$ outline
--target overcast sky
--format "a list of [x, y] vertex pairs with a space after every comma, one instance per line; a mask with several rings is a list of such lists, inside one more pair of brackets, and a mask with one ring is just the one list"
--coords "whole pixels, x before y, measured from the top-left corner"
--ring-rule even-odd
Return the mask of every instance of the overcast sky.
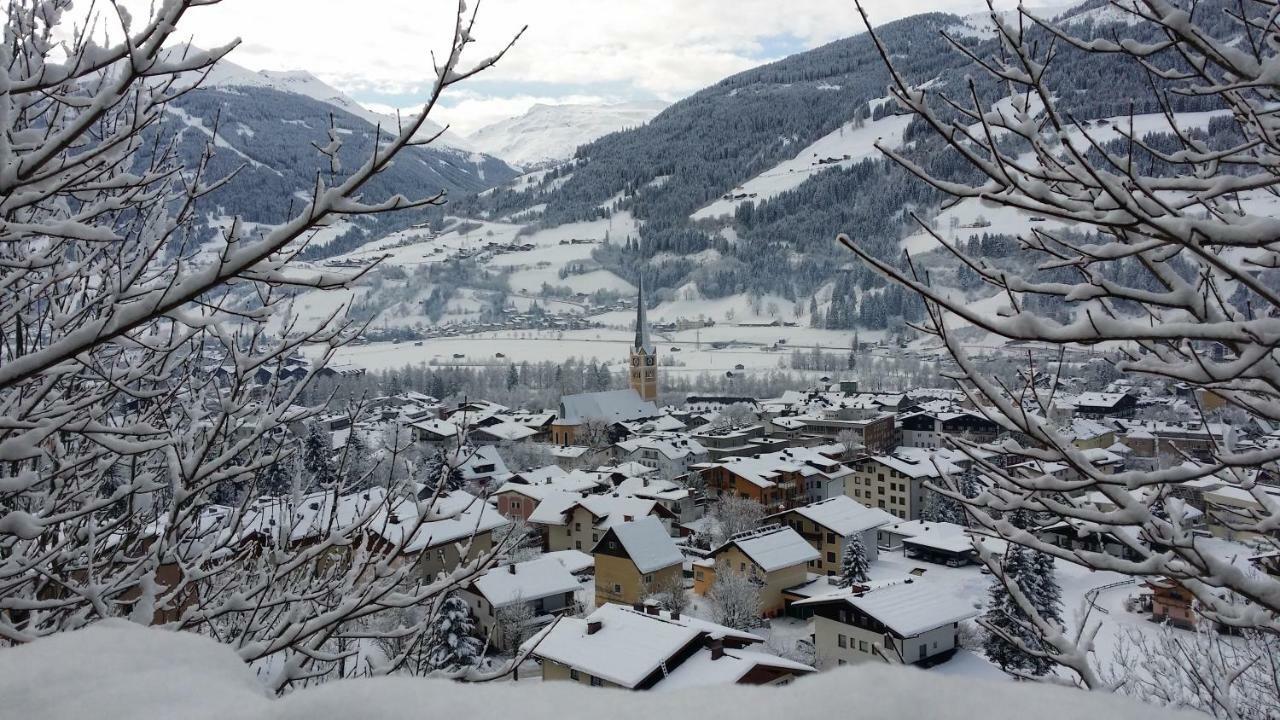
[[[527, 24], [525, 35], [501, 65], [462, 86], [455, 86], [437, 120], [449, 121], [463, 135], [488, 123], [524, 112], [532, 103], [673, 101], [733, 73], [864, 30], [851, 0], [486, 0], [481, 4], [474, 58], [485, 56]], [[218, 6], [194, 9], [185, 25], [198, 44], [209, 46], [240, 37], [243, 41], [230, 60], [252, 69], [306, 69], [365, 104], [407, 107], [425, 96], [432, 75], [430, 51], [447, 46], [453, 3], [448, 0], [225, 0]], [[932, 10], [965, 13], [979, 10], [979, 0], [867, 0], [874, 23]]]

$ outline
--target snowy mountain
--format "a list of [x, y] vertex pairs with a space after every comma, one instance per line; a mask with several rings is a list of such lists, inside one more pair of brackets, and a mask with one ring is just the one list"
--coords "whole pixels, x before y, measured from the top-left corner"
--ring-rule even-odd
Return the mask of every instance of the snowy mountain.
[[[231, 182], [208, 195], [205, 228], [207, 234], [233, 216], [264, 227], [283, 221], [290, 208], [279, 206], [278, 198], [303, 198], [329, 164], [315, 149], [328, 143], [331, 117], [343, 142], [339, 155], [342, 168], [356, 168], [368, 156], [379, 128], [385, 137], [396, 130], [394, 122], [360, 105], [307, 72], [254, 72], [225, 61], [216, 66], [200, 87], [174, 100], [155, 132], [176, 137], [180, 153], [193, 164], [211, 138], [217, 149], [207, 168], [212, 178], [235, 174]], [[419, 196], [444, 190], [453, 199], [490, 188], [514, 178], [516, 171], [498, 158], [451, 146], [436, 144], [407, 148], [392, 165], [365, 185], [365, 200], [383, 199], [396, 192]], [[345, 242], [356, 243], [407, 220], [393, 215], [358, 217], [334, 229], [333, 236], [350, 235]], [[423, 131], [438, 132], [439, 125]]]
[[[327, 84], [309, 72], [302, 70], [275, 71], [271, 70], [254, 71], [224, 60], [215, 66], [203, 85], [204, 88], [260, 88], [302, 95], [335, 107], [383, 129], [394, 132], [397, 126], [395, 114], [375, 112], [358, 103], [339, 90]], [[473, 149], [467, 142], [453, 133], [447, 131], [436, 142], [436, 147], [445, 147], [468, 151]], [[428, 119], [419, 132], [419, 136], [437, 134], [442, 126]]]
[[668, 105], [656, 102], [599, 105], [585, 104], [550, 105], [538, 104], [529, 109], [525, 114], [489, 125], [469, 135], [467, 141], [476, 149], [502, 159], [511, 164], [527, 169], [568, 159], [578, 147], [611, 133], [640, 126], [651, 120]]

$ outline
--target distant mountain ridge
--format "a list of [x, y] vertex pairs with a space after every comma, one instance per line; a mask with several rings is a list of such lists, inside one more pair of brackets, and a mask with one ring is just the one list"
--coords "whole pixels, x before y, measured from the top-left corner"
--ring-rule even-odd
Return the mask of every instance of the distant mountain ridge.
[[[270, 226], [284, 221], [313, 188], [317, 177], [328, 174], [328, 163], [315, 149], [327, 145], [331, 117], [344, 143], [339, 155], [342, 168], [356, 168], [367, 158], [379, 127], [385, 139], [399, 131], [394, 121], [365, 108], [306, 71], [251, 71], [227, 61], [216, 64], [202, 85], [174, 100], [156, 132], [177, 138], [179, 151], [192, 164], [212, 138], [217, 150], [207, 169], [211, 178], [237, 173], [230, 183], [204, 199], [206, 236], [232, 215], [254, 224]], [[517, 171], [498, 158], [449, 146], [449, 133], [430, 146], [406, 148], [391, 166], [367, 183], [363, 197], [370, 202], [397, 194], [422, 197], [444, 190], [452, 199], [488, 189], [516, 176]], [[366, 238], [377, 236], [386, 225], [407, 221], [392, 215], [354, 218], [343, 230]], [[428, 122], [419, 134], [439, 132], [441, 126]]]
[[489, 125], [469, 135], [466, 139], [471, 146], [514, 165], [527, 169], [568, 160], [577, 148], [611, 133], [640, 126], [649, 121], [667, 107], [667, 103], [655, 101], [639, 103], [535, 105], [522, 115]]

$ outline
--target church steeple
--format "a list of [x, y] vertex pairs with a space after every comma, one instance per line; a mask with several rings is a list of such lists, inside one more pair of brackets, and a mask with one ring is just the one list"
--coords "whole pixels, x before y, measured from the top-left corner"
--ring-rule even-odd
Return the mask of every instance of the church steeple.
[[654, 348], [650, 338], [644, 297], [643, 278], [641, 277], [639, 284], [639, 291], [637, 303], [637, 315], [635, 327], [635, 342], [633, 347], [637, 350], [641, 350], [650, 355], [654, 354]]
[[645, 400], [657, 400], [657, 352], [650, 336], [643, 290], [643, 278], [639, 284], [634, 346], [630, 350], [630, 370], [629, 374], [630, 386]]

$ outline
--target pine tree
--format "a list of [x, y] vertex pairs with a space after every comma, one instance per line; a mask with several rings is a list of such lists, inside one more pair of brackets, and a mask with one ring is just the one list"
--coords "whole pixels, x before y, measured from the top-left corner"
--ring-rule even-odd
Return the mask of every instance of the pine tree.
[[346, 465], [345, 472], [348, 486], [352, 489], [363, 489], [368, 486], [371, 461], [368, 444], [362, 432], [352, 428], [345, 451], [346, 455], [345, 460]]
[[332, 443], [328, 432], [323, 429], [319, 423], [313, 421], [309, 424], [307, 436], [304, 441], [302, 462], [306, 477], [306, 490], [313, 490], [319, 488], [331, 488], [337, 483], [337, 474], [332, 457]]
[[274, 496], [283, 496], [291, 493], [297, 474], [298, 457], [296, 451], [285, 456], [262, 471], [259, 477], [258, 490], [261, 495]]
[[[1038, 632], [1027, 615], [1008, 592], [1006, 582], [1013, 583], [1036, 605], [1037, 585], [1035, 561], [1026, 549], [1016, 544], [1010, 544], [1005, 555], [1003, 567], [1006, 581], [994, 577], [989, 592], [990, 601], [984, 619], [987, 623], [1010, 637], [1018, 639], [1027, 647], [1036, 648], [1042, 645]], [[1051, 670], [1053, 663], [1048, 659], [1034, 655], [1013, 644], [996, 632], [989, 630], [984, 642], [984, 653], [989, 660], [1011, 674], [1037, 676], [1043, 676]]]
[[480, 658], [481, 644], [475, 633], [475, 622], [466, 603], [455, 594], [451, 594], [443, 601], [435, 624], [423, 642], [425, 652], [419, 667], [421, 673], [443, 670], [455, 670], [476, 665]]
[[847, 588], [856, 584], [865, 583], [868, 579], [869, 563], [864, 545], [860, 534], [855, 534], [846, 538], [838, 587]]
[[1030, 598], [1035, 609], [1043, 619], [1061, 627], [1063, 625], [1061, 591], [1056, 578], [1055, 562], [1053, 556], [1040, 552], [1031, 552], [1031, 571], [1029, 577], [1033, 581]]
[[434, 494], [438, 486], [443, 483], [442, 494], [462, 489], [465, 481], [459, 469], [460, 464], [474, 454], [474, 447], [465, 441], [456, 451], [441, 448], [431, 455], [424, 461], [421, 481], [424, 487], [424, 492]]
[[507, 390], [514, 390], [519, 384], [519, 377], [515, 365], [513, 364], [508, 366], [508, 371], [506, 385]]

